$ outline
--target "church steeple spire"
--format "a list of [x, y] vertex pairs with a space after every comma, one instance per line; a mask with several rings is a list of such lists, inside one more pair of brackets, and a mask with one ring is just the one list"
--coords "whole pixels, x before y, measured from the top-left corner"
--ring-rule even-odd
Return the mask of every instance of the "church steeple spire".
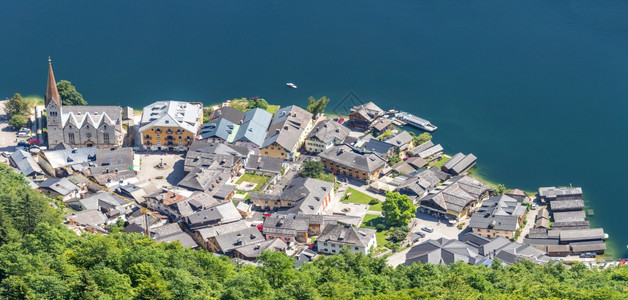
[[61, 104], [61, 100], [57, 87], [53, 71], [51, 62], [51, 58], [49, 57], [48, 62], [49, 60], [49, 69], [48, 74], [47, 87], [45, 97], [45, 103], [46, 107], [48, 105], [50, 101], [54, 101], [60, 108]]

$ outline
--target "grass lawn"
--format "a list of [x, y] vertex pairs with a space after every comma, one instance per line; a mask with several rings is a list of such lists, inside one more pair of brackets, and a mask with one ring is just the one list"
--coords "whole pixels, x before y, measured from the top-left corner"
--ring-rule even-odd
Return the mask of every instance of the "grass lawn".
[[278, 105], [267, 105], [269, 106], [265, 109], [272, 114], [273, 114], [281, 107]]
[[351, 193], [351, 197], [347, 198], [349, 199], [341, 200], [344, 202], [348, 202], [364, 204], [369, 204], [369, 202], [373, 198], [361, 192], [350, 187], [346, 191], [345, 195]]
[[368, 228], [375, 229], [375, 227], [383, 222], [383, 220], [381, 216], [372, 214], [366, 214], [362, 222], [361, 228]]
[[263, 186], [270, 178], [269, 176], [258, 175], [250, 174], [244, 174], [237, 182], [236, 184], [240, 184], [245, 181], [248, 182], [256, 183], [257, 184], [253, 190], [251, 191], [255, 192], [259, 191]]
[[451, 159], [451, 157], [447, 155], [443, 155], [441, 160], [440, 160], [435, 163], [429, 165], [430, 167], [434, 166], [438, 166], [436, 167], [441, 168], [443, 165], [445, 163]]
[[[365, 204], [369, 204], [370, 200], [374, 198], [350, 187], [346, 191], [345, 195], [346, 195], [351, 192], [351, 196], [347, 199], [343, 199], [342, 202], [347, 202]], [[374, 205], [370, 205], [369, 210], [376, 211], [382, 211], [382, 202], [378, 202], [380, 203]]]

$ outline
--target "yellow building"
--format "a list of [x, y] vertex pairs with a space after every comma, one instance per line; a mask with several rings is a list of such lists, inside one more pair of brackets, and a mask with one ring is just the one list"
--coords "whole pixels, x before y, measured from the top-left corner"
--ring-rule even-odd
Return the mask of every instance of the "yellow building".
[[202, 103], [173, 101], [159, 101], [143, 108], [139, 131], [141, 138], [141, 142], [144, 149], [156, 151], [185, 151], [194, 140], [202, 122], [202, 113], [203, 109]]
[[313, 127], [312, 114], [297, 106], [292, 105], [279, 109], [274, 115], [269, 127], [267, 136], [260, 150], [260, 155], [265, 156], [275, 157], [292, 160], [299, 156], [298, 150], [304, 143], [306, 138]]

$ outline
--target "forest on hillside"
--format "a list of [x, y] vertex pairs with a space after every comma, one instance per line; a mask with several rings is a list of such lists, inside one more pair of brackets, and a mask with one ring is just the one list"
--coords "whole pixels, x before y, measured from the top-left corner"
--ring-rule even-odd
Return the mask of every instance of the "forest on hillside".
[[5, 299], [355, 299], [506, 299], [545, 298], [590, 299], [628, 299], [628, 266], [613, 267], [602, 270], [591, 270], [579, 263], [570, 266], [554, 263], [539, 266], [526, 261], [507, 267], [495, 262], [489, 267], [457, 263], [450, 266], [423, 264], [393, 268], [387, 265], [385, 260], [343, 251], [340, 255], [324, 256], [295, 270], [295, 260], [279, 252], [265, 252], [260, 259], [261, 266], [235, 265], [227, 257], [219, 257], [207, 251], [186, 249], [177, 243], [158, 243], [140, 234], [115, 233], [108, 235], [89, 234], [77, 235], [62, 224], [61, 211], [49, 205], [53, 200], [29, 188], [24, 178], [5, 165], [0, 163], [0, 298]]

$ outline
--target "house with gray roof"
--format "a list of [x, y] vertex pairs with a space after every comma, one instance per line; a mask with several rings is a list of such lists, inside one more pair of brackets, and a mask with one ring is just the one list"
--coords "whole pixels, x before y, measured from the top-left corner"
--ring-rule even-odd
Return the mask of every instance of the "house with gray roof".
[[202, 191], [212, 195], [219, 191], [231, 178], [231, 170], [222, 169], [215, 169], [195, 168], [184, 177], [177, 185], [178, 186], [194, 191]]
[[197, 212], [191, 215], [186, 218], [188, 226], [193, 230], [199, 228], [215, 226], [237, 221], [242, 219], [241, 215], [237, 210], [235, 206], [232, 202], [226, 202]]
[[217, 122], [221, 120], [227, 120], [234, 124], [242, 124], [244, 120], [244, 112], [230, 106], [223, 106], [213, 111], [210, 117], [209, 122]]
[[184, 164], [184, 171], [189, 172], [198, 167], [203, 168], [221, 168], [231, 170], [232, 176], [235, 176], [241, 169], [244, 162], [252, 152], [248, 147], [225, 143], [223, 142], [215, 142], [207, 140], [200, 141], [196, 141], [190, 145], [190, 148], [187, 153]]
[[39, 191], [49, 196], [54, 198], [58, 197], [62, 197], [62, 201], [68, 201], [72, 199], [79, 198], [84, 191], [81, 187], [71, 181], [67, 178], [52, 178], [44, 181], [39, 184]]
[[582, 200], [582, 187], [564, 187], [560, 188], [552, 187], [540, 187], [538, 194], [539, 198], [543, 203], [547, 203], [554, 200]]
[[385, 142], [394, 146], [398, 151], [403, 152], [404, 152], [411, 149], [410, 148], [412, 144], [413, 136], [411, 135], [406, 131], [403, 131], [385, 140]]
[[193, 240], [191, 236], [183, 231], [178, 223], [171, 223], [166, 225], [150, 229], [150, 234], [153, 239], [158, 242], [173, 242], [177, 241], [184, 247], [193, 249], [198, 247], [197, 243]]
[[259, 108], [255, 108], [245, 113], [243, 122], [240, 126], [234, 139], [234, 143], [251, 147], [254, 151], [255, 154], [259, 154], [259, 149], [263, 146], [270, 123], [272, 119], [273, 115], [265, 110]]
[[365, 151], [376, 153], [382, 157], [387, 158], [395, 154], [395, 146], [391, 144], [375, 139], [370, 139], [363, 147]]
[[356, 179], [369, 183], [378, 179], [381, 172], [386, 165], [387, 161], [383, 158], [375, 153], [362, 151], [346, 145], [339, 145], [328, 149], [319, 154], [319, 156], [326, 169], [337, 175], [347, 176]]
[[392, 120], [384, 117], [380, 117], [380, 118], [371, 123], [370, 127], [369, 127], [373, 133], [377, 136], [378, 136], [391, 129], [392, 127]]
[[259, 243], [265, 241], [262, 235], [258, 229], [253, 227], [242, 229], [237, 231], [231, 232], [216, 236], [216, 243], [218, 247], [218, 252], [222, 252], [224, 254], [231, 254], [231, 251], [237, 248], [250, 245]]
[[232, 250], [234, 257], [246, 260], [252, 261], [256, 260], [261, 255], [262, 251], [270, 251], [285, 252], [287, 248], [287, 244], [280, 239], [270, 239], [272, 240], [261, 241], [256, 243], [252, 243], [241, 247], [236, 248]]
[[436, 240], [428, 240], [410, 249], [406, 255], [405, 265], [410, 265], [416, 262], [448, 265], [455, 262], [460, 261], [473, 265], [490, 265], [495, 258], [499, 259], [503, 264], [510, 265], [520, 260], [528, 260], [538, 264], [547, 263], [549, 259], [544, 252], [533, 247], [519, 243], [511, 242], [506, 238], [499, 236], [494, 239], [485, 238], [474, 233], [467, 233], [458, 240], [441, 238]]
[[304, 144], [306, 138], [313, 127], [312, 114], [305, 110], [295, 105], [280, 108], [276, 111], [270, 124], [266, 138], [260, 150], [260, 154], [264, 156], [268, 156], [291, 160], [297, 157], [299, 148]]
[[351, 108], [349, 115], [350, 120], [348, 122], [349, 125], [356, 128], [360, 128], [365, 130], [369, 128], [374, 121], [384, 114], [384, 111], [372, 102], [368, 102]]
[[443, 148], [440, 144], [438, 144], [421, 152], [419, 152], [417, 156], [429, 162], [432, 162], [442, 160]]
[[334, 184], [332, 183], [312, 178], [296, 177], [290, 181], [280, 194], [270, 194], [252, 193], [250, 199], [253, 205], [266, 209], [276, 209], [280, 208], [287, 209], [289, 213], [297, 215], [302, 214], [322, 214], [334, 197]]
[[271, 157], [267, 156], [251, 155], [247, 160], [245, 167], [245, 171], [248, 173], [269, 176], [281, 176], [282, 170], [284, 167], [284, 160], [281, 158]]
[[308, 135], [305, 141], [305, 148], [307, 152], [320, 153], [334, 145], [342, 144], [349, 134], [350, 130], [342, 124], [332, 120], [325, 120], [317, 123]]
[[108, 218], [102, 213], [96, 209], [91, 209], [72, 213], [66, 216], [66, 221], [72, 225], [85, 226], [102, 227], [107, 224]]
[[430, 140], [427, 141], [415, 147], [411, 150], [407, 152], [408, 155], [414, 157], [418, 157], [420, 153], [426, 150], [435, 146], [433, 142]]
[[263, 233], [267, 239], [279, 239], [287, 243], [298, 241], [303, 243], [308, 242], [309, 237], [308, 234], [308, 222], [304, 219], [288, 218], [290, 217], [268, 217], [264, 220], [263, 227]]
[[367, 255], [373, 249], [377, 247], [376, 234], [375, 230], [371, 229], [354, 227], [349, 225], [327, 225], [316, 241], [317, 248], [319, 253], [334, 254], [338, 254], [343, 247], [347, 247], [353, 252], [361, 253]]
[[551, 210], [554, 212], [575, 211], [583, 210], [585, 208], [584, 201], [581, 199], [577, 199], [573, 200], [552, 200], [549, 205]]
[[469, 176], [457, 176], [443, 183], [442, 185], [430, 192], [419, 200], [421, 210], [442, 216], [451, 219], [458, 220], [468, 214], [473, 209], [480, 205], [482, 201], [489, 198], [492, 194], [492, 188]]
[[26, 177], [31, 179], [34, 181], [42, 181], [45, 179], [44, 172], [39, 165], [32, 156], [31, 153], [18, 149], [9, 156], [9, 160], [10, 164]]
[[216, 241], [217, 236], [249, 228], [249, 227], [244, 220], [239, 220], [234, 222], [228, 223], [221, 225], [210, 227], [201, 228], [194, 231], [194, 236], [196, 241], [205, 249], [212, 252], [219, 252], [219, 246]]
[[465, 155], [461, 153], [457, 153], [457, 154], [453, 156], [450, 160], [444, 163], [442, 167], [442, 170], [455, 176], [462, 174], [466, 172], [472, 168], [476, 163], [477, 158], [472, 153]]
[[495, 196], [483, 201], [481, 205], [472, 215], [468, 226], [478, 235], [490, 238], [494, 238], [500, 236], [510, 239], [514, 238], [515, 231], [520, 228], [526, 213], [526, 207], [521, 205], [517, 200], [505, 195]]
[[436, 172], [439, 168], [431, 168], [429, 169], [421, 169], [417, 170], [413, 173], [407, 174], [407, 179], [402, 182], [397, 188], [396, 191], [402, 194], [407, 195], [412, 199], [418, 200], [420, 198], [424, 196], [429, 192], [435, 189], [442, 180], [438, 177]]

